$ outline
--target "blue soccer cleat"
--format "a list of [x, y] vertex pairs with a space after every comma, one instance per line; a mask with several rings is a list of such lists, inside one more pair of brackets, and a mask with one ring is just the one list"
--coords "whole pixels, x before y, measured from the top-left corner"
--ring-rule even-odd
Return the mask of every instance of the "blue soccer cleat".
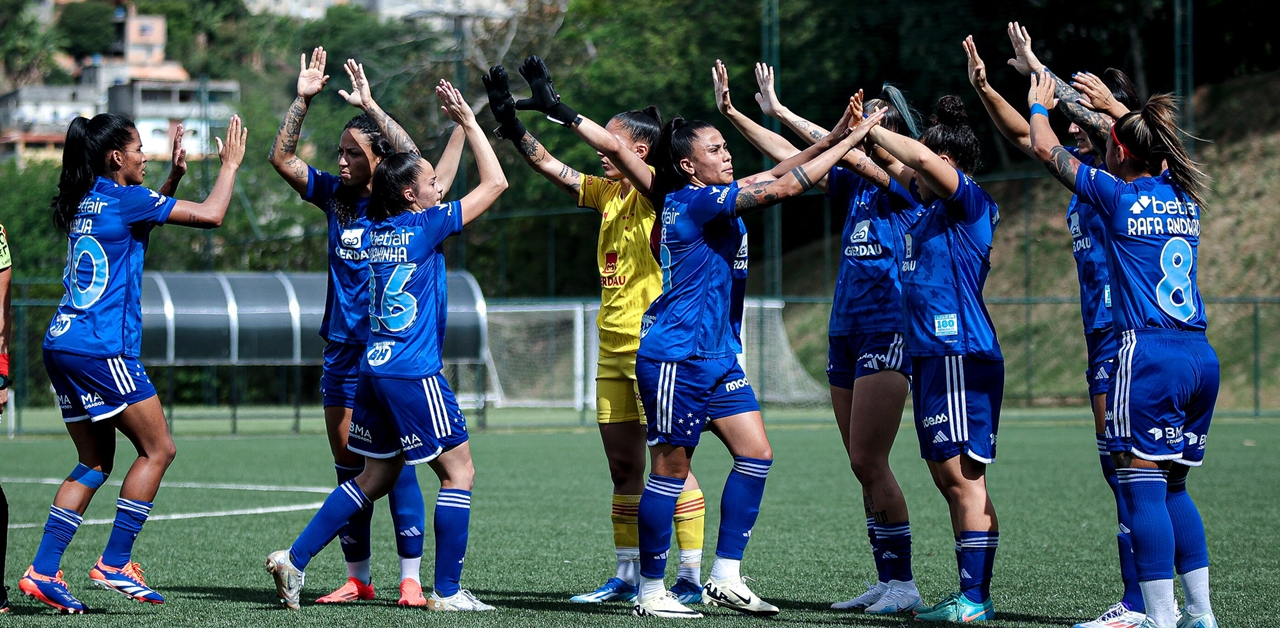
[[593, 592], [572, 597], [570, 601], [576, 603], [601, 603], [613, 601], [634, 601], [638, 592], [636, 586], [627, 583], [619, 578], [613, 577]]
[[119, 568], [105, 565], [100, 558], [89, 574], [92, 582], [98, 587], [115, 591], [131, 599], [141, 602], [156, 604], [164, 603], [164, 598], [157, 592], [147, 586], [138, 562], [130, 562]]
[[702, 602], [702, 587], [696, 582], [686, 579], [679, 579], [670, 590], [681, 604], [686, 605]]
[[1177, 623], [1175, 628], [1220, 628], [1212, 611], [1199, 615], [1192, 615], [1185, 609], [1181, 609]]
[[935, 622], [964, 623], [995, 619], [994, 607], [991, 598], [981, 604], [973, 603], [964, 595], [958, 592], [950, 595], [934, 606], [916, 611], [915, 620], [922, 622]]
[[20, 592], [63, 613], [72, 614], [83, 614], [88, 608], [70, 593], [60, 571], [53, 577], [45, 576], [34, 572], [34, 567], [29, 567], [19, 582], [19, 588]]

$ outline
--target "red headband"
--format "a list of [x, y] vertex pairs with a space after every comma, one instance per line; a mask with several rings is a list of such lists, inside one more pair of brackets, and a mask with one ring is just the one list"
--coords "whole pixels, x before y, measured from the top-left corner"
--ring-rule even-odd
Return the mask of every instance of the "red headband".
[[1116, 134], [1116, 124], [1113, 124], [1110, 129], [1110, 135], [1115, 144], [1120, 150], [1122, 155], [1127, 154], [1131, 157], [1136, 159], [1136, 155], [1123, 144]]

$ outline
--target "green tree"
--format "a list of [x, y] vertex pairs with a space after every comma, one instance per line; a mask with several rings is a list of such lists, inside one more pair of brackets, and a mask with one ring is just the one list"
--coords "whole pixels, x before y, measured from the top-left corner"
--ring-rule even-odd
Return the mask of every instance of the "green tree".
[[58, 28], [66, 39], [66, 51], [73, 56], [78, 58], [90, 55], [108, 52], [116, 37], [116, 30], [113, 21], [114, 9], [109, 3], [99, 0], [88, 0], [84, 2], [65, 5], [58, 19]]

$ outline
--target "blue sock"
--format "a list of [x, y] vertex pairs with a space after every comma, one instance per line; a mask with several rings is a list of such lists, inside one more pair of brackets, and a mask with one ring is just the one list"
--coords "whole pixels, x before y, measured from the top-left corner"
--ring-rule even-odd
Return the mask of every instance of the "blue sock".
[[741, 560], [758, 516], [767, 477], [772, 461], [735, 456], [732, 470], [727, 479], [722, 493], [721, 516], [716, 552], [717, 557], [735, 560]]
[[1138, 582], [1131, 536], [1132, 523], [1128, 506], [1120, 489], [1114, 461], [1105, 446], [1105, 434], [1096, 434], [1097, 444], [1103, 475], [1114, 496], [1118, 521], [1117, 544], [1120, 569], [1124, 590], [1121, 602], [1127, 609], [1140, 613], [1144, 612], [1145, 606]]
[[653, 579], [663, 579], [665, 572], [668, 553], [670, 549], [673, 520], [678, 499], [685, 483], [684, 479], [650, 474], [638, 506], [638, 518], [640, 561], [640, 572], [643, 577]]
[[1177, 469], [1169, 477], [1166, 499], [1166, 507], [1172, 523], [1175, 546], [1175, 565], [1177, 573], [1182, 574], [1209, 566], [1206, 537], [1202, 520], [1198, 509], [1186, 490], [1186, 469]]
[[957, 557], [961, 593], [972, 602], [981, 604], [990, 598], [990, 585], [993, 574], [994, 560], [998, 544], [999, 532], [977, 531], [963, 531], [956, 539]]
[[1118, 478], [1125, 500], [1129, 504], [1132, 522], [1131, 532], [1137, 573], [1140, 583], [1174, 578], [1174, 558], [1175, 552], [1174, 529], [1166, 503], [1167, 485], [1167, 472], [1157, 469], [1133, 468], [1117, 469]]
[[[371, 520], [373, 513], [373, 508], [358, 510], [338, 532], [338, 536], [345, 561], [349, 563], [356, 563], [370, 559], [371, 554]], [[356, 467], [345, 467], [334, 464], [339, 485], [355, 479], [363, 470], [363, 465]]]
[[424, 499], [416, 475], [415, 466], [406, 464], [388, 496], [392, 519], [396, 532], [397, 554], [403, 558], [418, 558], [423, 555], [425, 519], [425, 510]]
[[867, 518], [866, 521], [867, 532], [872, 552], [877, 575], [878, 582], [888, 582], [888, 577], [882, 556], [882, 549], [876, 534], [875, 527], [875, 523], [873, 518]]
[[348, 480], [337, 487], [329, 496], [290, 548], [290, 559], [294, 566], [304, 571], [310, 560], [324, 548], [356, 513], [362, 510], [371, 510], [371, 503], [354, 480]]
[[117, 503], [117, 513], [109, 539], [101, 559], [105, 565], [118, 568], [123, 567], [130, 562], [133, 545], [151, 511], [153, 504], [148, 502], [118, 498]]
[[42, 575], [52, 577], [56, 575], [60, 568], [61, 557], [83, 520], [81, 515], [72, 510], [51, 505], [50, 512], [38, 550], [32, 564], [35, 572]]
[[875, 532], [880, 548], [881, 560], [885, 566], [881, 576], [881, 581], [886, 582], [890, 580], [905, 582], [913, 580], [911, 550], [911, 536], [910, 525], [908, 521], [875, 525]]
[[439, 492], [434, 513], [435, 554], [434, 587], [442, 596], [447, 597], [456, 594], [460, 588], [459, 584], [468, 541], [468, 530], [470, 515], [471, 491], [441, 488]]

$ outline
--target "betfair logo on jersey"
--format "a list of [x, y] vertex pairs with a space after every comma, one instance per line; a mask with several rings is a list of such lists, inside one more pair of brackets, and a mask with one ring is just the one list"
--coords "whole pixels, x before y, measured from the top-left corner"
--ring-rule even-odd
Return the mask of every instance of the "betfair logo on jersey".
[[51, 323], [48, 333], [50, 337], [58, 337], [64, 334], [70, 329], [72, 321], [77, 315], [65, 314], [57, 314]]
[[602, 274], [605, 275], [612, 275], [617, 272], [618, 253], [611, 251], [605, 253], [605, 262]]
[[354, 439], [370, 443], [372, 442], [371, 434], [368, 429], [353, 422], [349, 426], [349, 439]]
[[364, 229], [344, 229], [341, 234], [340, 239], [341, 245], [345, 248], [356, 249], [361, 248], [364, 231]]
[[423, 444], [419, 437], [415, 434], [411, 434], [400, 438], [400, 445], [402, 450], [407, 451], [422, 446]]
[[948, 415], [944, 413], [924, 418], [921, 422], [923, 428], [931, 427], [945, 423], [949, 421]]
[[105, 403], [98, 393], [90, 393], [88, 394], [81, 394], [80, 399], [81, 405], [86, 409], [103, 405]]
[[392, 341], [384, 341], [382, 342], [375, 342], [369, 349], [366, 354], [366, 358], [370, 366], [376, 367], [386, 364], [391, 358], [393, 354], [393, 348], [396, 342]]
[[108, 202], [100, 197], [92, 196], [88, 196], [80, 203], [77, 209], [77, 213], [82, 213], [99, 214], [107, 206]]

